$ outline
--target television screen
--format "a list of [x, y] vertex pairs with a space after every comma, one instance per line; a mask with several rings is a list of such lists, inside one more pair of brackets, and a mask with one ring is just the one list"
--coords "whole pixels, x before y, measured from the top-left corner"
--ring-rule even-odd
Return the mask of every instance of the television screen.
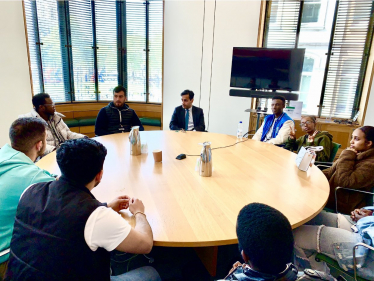
[[292, 91], [298, 91], [300, 86], [301, 76], [304, 58], [305, 49], [287, 49], [259, 48], [233, 47], [233, 53], [230, 86], [231, 87], [246, 88], [254, 90], [259, 89], [283, 90]]

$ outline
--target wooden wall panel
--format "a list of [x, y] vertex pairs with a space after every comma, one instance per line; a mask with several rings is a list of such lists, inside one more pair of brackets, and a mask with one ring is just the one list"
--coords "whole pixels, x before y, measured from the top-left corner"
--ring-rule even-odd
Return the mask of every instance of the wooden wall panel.
[[161, 130], [161, 127], [151, 126], [143, 125], [145, 126], [143, 126], [145, 131], [148, 131]]
[[78, 111], [74, 112], [74, 118], [87, 117], [97, 117], [99, 111], [97, 110], [91, 110], [87, 111]]
[[58, 112], [66, 116], [64, 117], [66, 118], [74, 118], [74, 112], [62, 112], [60, 111]]
[[80, 133], [80, 127], [71, 127], [70, 129], [71, 131], [76, 133]]
[[95, 131], [95, 126], [93, 125], [91, 126], [84, 126], [80, 127], [80, 133], [85, 134], [90, 133], [94, 133]]

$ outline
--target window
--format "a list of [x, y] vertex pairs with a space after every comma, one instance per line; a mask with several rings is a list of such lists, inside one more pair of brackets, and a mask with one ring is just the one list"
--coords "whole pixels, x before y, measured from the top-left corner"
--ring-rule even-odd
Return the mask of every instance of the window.
[[362, 89], [373, 33], [373, 2], [368, 0], [356, 1], [352, 0], [328, 1], [307, 0], [303, 1], [293, 0], [274, 0], [268, 2], [265, 22], [264, 47], [292, 48], [293, 47], [306, 49], [299, 99], [304, 102], [303, 113], [327, 117], [351, 118], [358, 112]]
[[127, 89], [129, 101], [152, 102], [162, 102], [162, 39], [163, 17], [163, 0], [155, 0], [141, 1], [137, 0], [121, 1], [107, 0], [95, 1], [81, 0], [67, 1], [45, 0], [24, 0], [33, 90], [34, 94], [43, 93], [49, 93], [55, 102], [94, 101], [111, 100], [114, 86], [123, 85]]
[[318, 22], [321, 6], [321, 1], [317, 0], [308, 0], [304, 1], [303, 13], [301, 22], [304, 23], [314, 23]]

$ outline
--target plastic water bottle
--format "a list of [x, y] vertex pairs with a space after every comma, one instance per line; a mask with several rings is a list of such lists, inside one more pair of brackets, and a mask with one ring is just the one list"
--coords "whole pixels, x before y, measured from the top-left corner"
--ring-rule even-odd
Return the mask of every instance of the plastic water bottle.
[[243, 133], [243, 125], [241, 120], [238, 125], [237, 132], [237, 139], [238, 141], [242, 141]]

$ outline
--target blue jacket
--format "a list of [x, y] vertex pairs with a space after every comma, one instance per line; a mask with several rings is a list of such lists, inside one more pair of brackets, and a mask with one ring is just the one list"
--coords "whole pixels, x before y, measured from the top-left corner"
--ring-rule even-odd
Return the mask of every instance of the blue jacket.
[[[278, 134], [279, 131], [282, 127], [285, 122], [290, 120], [292, 121], [294, 120], [285, 113], [283, 113], [276, 121], [274, 125], [272, 134], [272, 138], [275, 138]], [[261, 139], [261, 141], [264, 141], [267, 134], [272, 125], [275, 118], [275, 115], [273, 114], [271, 115], [267, 115], [264, 120], [264, 125], [262, 134]]]
[[[369, 249], [362, 247], [358, 247], [356, 251], [356, 259], [358, 266], [358, 275], [366, 279], [370, 280], [374, 280], [374, 251], [370, 251]], [[340, 267], [347, 271], [353, 271], [353, 248], [356, 243], [352, 242], [342, 242], [340, 243], [334, 243], [333, 247], [336, 259], [338, 262]], [[361, 236], [363, 241], [362, 242], [370, 246], [374, 247], [374, 216], [367, 216], [359, 220], [356, 225], [358, 232]], [[374, 207], [365, 207], [365, 209], [369, 209], [374, 210]]]
[[[185, 111], [182, 106], [177, 106], [179, 107], [176, 107], [173, 113], [169, 126], [170, 130], [180, 130], [181, 128], [185, 128]], [[192, 113], [193, 117], [194, 129], [197, 131], [205, 131], [205, 126], [203, 110], [202, 109], [198, 107], [192, 106]]]
[[37, 167], [28, 156], [23, 153], [12, 148], [10, 145], [6, 144], [0, 150], [0, 252], [7, 253], [0, 256], [0, 263], [8, 260], [9, 256], [9, 250], [17, 208], [20, 196], [27, 187], [35, 183], [53, 181], [56, 179], [50, 173]]

